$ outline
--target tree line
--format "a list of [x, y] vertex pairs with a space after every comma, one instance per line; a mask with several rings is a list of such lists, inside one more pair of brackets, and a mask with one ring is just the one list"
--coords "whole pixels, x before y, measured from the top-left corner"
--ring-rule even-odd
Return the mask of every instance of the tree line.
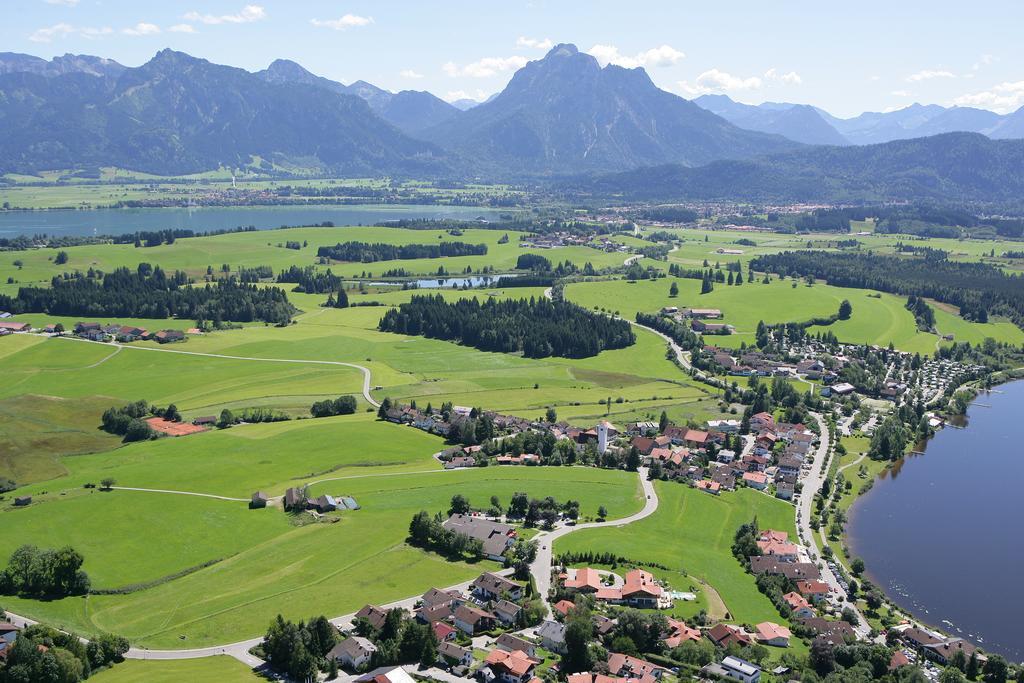
[[864, 288], [904, 295], [930, 298], [957, 306], [963, 319], [986, 323], [990, 315], [1003, 315], [1024, 328], [1024, 276], [1007, 274], [1000, 269], [984, 263], [951, 261], [940, 250], [925, 253], [924, 258], [908, 258], [862, 253], [833, 253], [817, 251], [787, 252], [757, 257], [751, 261], [751, 268], [784, 276], [810, 276], [827, 280], [832, 286]]
[[407, 259], [422, 259], [455, 256], [471, 256], [486, 255], [488, 250], [486, 244], [471, 244], [460, 242], [442, 242], [438, 244], [416, 244], [398, 245], [382, 243], [369, 243], [354, 241], [328, 246], [322, 246], [318, 248], [317, 256], [339, 261], [369, 263], [380, 261]]
[[82, 555], [69, 546], [58, 549], [42, 549], [27, 543], [13, 552], [7, 565], [0, 574], [0, 593], [10, 595], [18, 595], [36, 598], [54, 598], [87, 594], [91, 586], [89, 576], [81, 569], [84, 559]]
[[277, 275], [277, 283], [295, 283], [299, 285], [292, 291], [314, 294], [318, 294], [338, 291], [343, 283], [342, 279], [332, 273], [330, 269], [325, 272], [318, 271], [312, 266], [301, 267], [293, 265]]
[[593, 313], [574, 304], [537, 299], [501, 300], [489, 299], [482, 303], [476, 298], [448, 302], [440, 295], [413, 296], [410, 302], [386, 312], [378, 325], [381, 331], [453, 341], [485, 351], [520, 352], [531, 358], [557, 357], [583, 358], [596, 355], [603, 350], [625, 348], [635, 343], [635, 336], [627, 321]]
[[19, 288], [17, 296], [0, 295], [0, 308], [15, 313], [45, 313], [55, 316], [67, 316], [164, 319], [172, 317], [197, 320], [248, 322], [259, 320], [277, 324], [287, 324], [295, 310], [282, 289], [239, 283], [233, 278], [193, 287], [185, 274], [179, 271], [169, 276], [157, 265], [150, 274], [142, 271], [141, 265], [136, 273], [123, 266], [98, 278], [87, 278], [77, 274], [67, 277], [54, 277], [49, 288], [32, 286]]

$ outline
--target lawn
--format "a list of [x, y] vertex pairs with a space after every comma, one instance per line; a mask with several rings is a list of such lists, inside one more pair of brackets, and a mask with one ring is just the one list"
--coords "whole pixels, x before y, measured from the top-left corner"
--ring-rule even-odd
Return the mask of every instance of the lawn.
[[592, 550], [612, 552], [640, 562], [654, 562], [705, 581], [715, 588], [725, 603], [732, 621], [754, 623], [766, 620], [778, 621], [779, 616], [773, 605], [757, 590], [754, 580], [731, 554], [730, 548], [736, 528], [757, 516], [761, 528], [782, 529], [795, 536], [793, 506], [749, 489], [728, 492], [716, 497], [674, 482], [656, 482], [661, 505], [654, 515], [627, 527], [580, 531], [557, 542], [556, 552]]
[[241, 683], [251, 681], [264, 681], [263, 677], [257, 675], [247, 666], [233, 658], [226, 656], [216, 656], [197, 659], [183, 660], [127, 660], [90, 678], [97, 683], [177, 683], [181, 681], [192, 683]]

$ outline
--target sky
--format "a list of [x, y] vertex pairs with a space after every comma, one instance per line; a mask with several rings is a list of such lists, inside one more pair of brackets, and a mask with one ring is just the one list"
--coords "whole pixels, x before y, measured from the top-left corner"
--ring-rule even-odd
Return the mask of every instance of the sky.
[[703, 0], [615, 0], [347, 0], [1, 0], [0, 51], [22, 52], [48, 58], [67, 53], [100, 55], [136, 67], [165, 47], [256, 72], [277, 58], [292, 59], [316, 74], [346, 83], [361, 79], [390, 90], [428, 90], [445, 99], [482, 99], [502, 89], [517, 68], [544, 55], [554, 43], [573, 43], [602, 62], [646, 69], [658, 87], [690, 99], [704, 93], [721, 93], [751, 105], [767, 101], [813, 104], [844, 118], [866, 111], [892, 111], [916, 102], [979, 107], [1005, 113], [1024, 106], [1024, 1], [868, 0], [842, 4], [833, 0]]

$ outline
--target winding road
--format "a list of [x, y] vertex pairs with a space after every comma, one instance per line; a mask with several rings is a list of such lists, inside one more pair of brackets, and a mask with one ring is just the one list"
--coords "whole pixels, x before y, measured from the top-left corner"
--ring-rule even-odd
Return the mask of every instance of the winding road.
[[[346, 362], [311, 359], [289, 359], [248, 357], [160, 348], [125, 345], [115, 342], [101, 342], [72, 337], [59, 336], [58, 338], [87, 343], [132, 350], [169, 353], [183, 355], [243, 361], [324, 365], [348, 367], [360, 370], [363, 375], [362, 395], [369, 404], [377, 409], [381, 404], [371, 395], [371, 372], [367, 367], [357, 364]], [[104, 361], [111, 357], [107, 356]]]
[[638, 473], [645, 500], [642, 510], [632, 515], [612, 521], [584, 523], [573, 526], [563, 526], [551, 531], [539, 533], [535, 538], [539, 545], [536, 559], [530, 566], [530, 573], [534, 578], [538, 592], [543, 598], [549, 617], [550, 609], [548, 597], [551, 586], [551, 580], [554, 542], [571, 533], [585, 529], [621, 527], [643, 519], [653, 514], [658, 508], [660, 502], [653, 484], [648, 478], [648, 471], [646, 467], [640, 467]]

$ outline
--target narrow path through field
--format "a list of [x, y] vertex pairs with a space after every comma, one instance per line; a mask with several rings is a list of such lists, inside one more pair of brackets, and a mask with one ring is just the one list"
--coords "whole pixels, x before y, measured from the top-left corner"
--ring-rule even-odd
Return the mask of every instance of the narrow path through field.
[[133, 487], [111, 486], [111, 490], [117, 490], [158, 493], [204, 497], [235, 502], [249, 502], [249, 499], [243, 498], [237, 498], [205, 493], [171, 490], [156, 489]]
[[[351, 367], [360, 370], [363, 374], [363, 386], [362, 393], [367, 402], [374, 407], [379, 407], [380, 403], [373, 398], [370, 392], [371, 384], [371, 372], [367, 367], [349, 362], [308, 359], [288, 359], [234, 356], [230, 355], [159, 348], [124, 345], [114, 342], [98, 342], [72, 337], [59, 337], [60, 338], [86, 343], [114, 346], [120, 349], [169, 353], [184, 355], [232, 360], [302, 364], [312, 364]], [[108, 360], [113, 354], [102, 360]]]
[[83, 369], [91, 369], [97, 367], [117, 355], [124, 347], [118, 346], [112, 353], [98, 361], [90, 365], [85, 366]]
[[866, 458], [866, 454], [862, 453], [858, 458], [851, 462], [841, 467], [837, 470], [837, 474], [842, 472], [858, 464]]

